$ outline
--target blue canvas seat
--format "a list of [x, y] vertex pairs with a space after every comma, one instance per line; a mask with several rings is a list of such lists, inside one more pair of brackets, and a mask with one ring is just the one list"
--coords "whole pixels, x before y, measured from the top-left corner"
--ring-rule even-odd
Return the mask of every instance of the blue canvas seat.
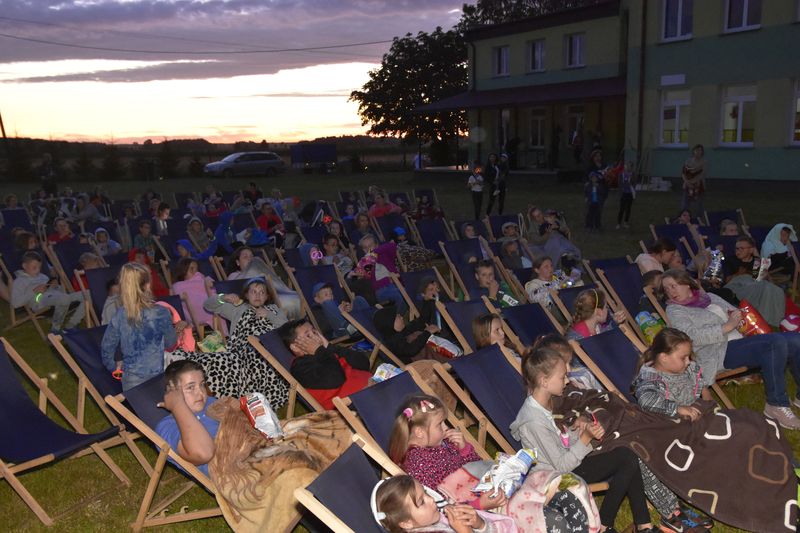
[[421, 242], [419, 244], [430, 250], [434, 251], [438, 254], [442, 253], [438, 243], [453, 240], [443, 219], [422, 219], [414, 222], [420, 237]]
[[636, 375], [637, 368], [641, 353], [638, 348], [626, 334], [626, 327], [615, 328], [577, 341], [570, 341], [577, 355], [607, 390], [621, 392], [628, 400], [635, 401], [631, 391], [631, 385]]
[[465, 353], [470, 353], [476, 349], [476, 343], [472, 331], [472, 321], [476, 318], [490, 312], [485, 303], [481, 298], [462, 302], [437, 302], [437, 307], [461, 346]]
[[539, 336], [549, 334], [557, 331], [557, 329], [539, 302], [504, 308], [500, 311], [503, 319], [513, 331], [518, 338], [521, 344], [525, 346], [532, 346]]

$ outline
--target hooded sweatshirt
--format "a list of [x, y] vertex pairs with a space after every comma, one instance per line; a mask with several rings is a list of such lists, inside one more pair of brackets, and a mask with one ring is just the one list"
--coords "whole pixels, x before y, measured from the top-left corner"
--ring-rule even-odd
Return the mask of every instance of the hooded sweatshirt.
[[697, 362], [692, 361], [684, 372], [680, 374], [665, 373], [657, 370], [649, 364], [643, 365], [634, 381], [633, 385], [638, 403], [644, 410], [664, 414], [671, 417], [676, 417], [678, 407], [691, 405], [700, 397], [703, 387], [702, 370]]
[[47, 284], [49, 280], [48, 276], [44, 273], [40, 273], [36, 276], [31, 276], [21, 269], [15, 272], [15, 277], [12, 288], [11, 297], [11, 302], [15, 309], [26, 305], [33, 306], [36, 295], [33, 289], [40, 285]]
[[[425, 330], [425, 323], [420, 320], [415, 320], [408, 323], [402, 331], [395, 331], [394, 323], [397, 312], [395, 308], [390, 306], [376, 311], [373, 317], [373, 323], [380, 334], [383, 342], [404, 364], [411, 363], [424, 348], [431, 334]], [[407, 337], [419, 332], [410, 342]]]

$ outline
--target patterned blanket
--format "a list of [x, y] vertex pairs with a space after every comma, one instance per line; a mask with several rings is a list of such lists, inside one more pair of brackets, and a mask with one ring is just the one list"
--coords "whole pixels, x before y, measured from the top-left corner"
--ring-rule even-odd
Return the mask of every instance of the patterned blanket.
[[568, 387], [554, 410], [569, 424], [580, 413], [593, 414], [606, 430], [604, 441], [594, 444], [598, 454], [624, 445], [634, 451], [661, 480], [681, 498], [722, 522], [746, 530], [762, 532], [782, 532], [795, 531], [798, 518], [798, 485], [794, 470], [791, 446], [776, 423], [749, 409], [721, 410], [714, 403], [702, 401], [695, 404], [704, 414], [695, 423], [644, 411], [636, 405], [625, 402], [613, 394], [579, 390]]
[[286, 436], [280, 442], [270, 443], [253, 428], [239, 406], [238, 400], [231, 398], [220, 398], [209, 410], [210, 415], [221, 421], [215, 442], [216, 447], [215, 456], [209, 464], [209, 471], [217, 491], [216, 497], [228, 525], [237, 533], [290, 530], [300, 519], [300, 507], [292, 494], [295, 488], [307, 485], [351, 444], [351, 431], [338, 413], [330, 411], [305, 415], [281, 423]]

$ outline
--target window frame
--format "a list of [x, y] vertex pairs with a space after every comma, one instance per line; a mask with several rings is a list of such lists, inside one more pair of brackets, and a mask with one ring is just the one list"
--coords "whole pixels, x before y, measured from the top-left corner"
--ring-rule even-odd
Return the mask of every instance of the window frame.
[[[526, 73], [536, 73], [545, 72], [545, 59], [546, 55], [545, 38], [540, 39], [535, 39], [527, 42], [527, 54]], [[540, 68], [532, 68], [534, 58], [535, 60], [537, 44], [541, 47], [540, 59], [541, 61]]]
[[[586, 32], [573, 32], [575, 33], [566, 34], [564, 42], [564, 64], [566, 69], [581, 68], [586, 66], [585, 60], [586, 38]], [[576, 37], [580, 37], [580, 42], [578, 49], [579, 63], [571, 64], [569, 63], [570, 55], [570, 41]]]
[[[547, 109], [543, 107], [531, 107], [529, 113], [529, 126], [528, 145], [530, 149], [541, 149], [545, 148], [546, 138], [545, 140], [547, 113]], [[533, 144], [533, 125], [535, 120], [538, 124], [538, 136], [541, 144]]]
[[795, 139], [795, 131], [800, 129], [800, 112], [798, 108], [800, 105], [800, 79], [795, 81], [793, 94], [793, 98], [791, 102], [790, 117], [790, 123], [789, 142], [790, 146], [800, 146], [800, 139]]
[[[506, 77], [510, 75], [510, 48], [507, 44], [492, 47], [492, 77], [497, 78], [502, 77]], [[500, 70], [501, 65], [505, 67], [504, 71]]]
[[725, 90], [741, 85], [731, 85], [723, 87], [723, 92], [720, 104], [720, 121], [719, 146], [723, 147], [740, 148], [750, 148], [754, 146], [754, 141], [723, 141], [725, 116], [725, 107], [727, 103], [738, 103], [740, 111], [737, 117], [736, 134], [736, 139], [741, 139], [744, 114], [744, 104], [748, 102], [752, 102], [757, 104], [757, 85], [753, 85], [756, 89], [756, 93], [752, 95], [729, 97], [724, 94]]
[[[685, 0], [678, 0], [677, 25], [677, 34], [673, 37], [666, 37], [667, 8], [669, 0], [662, 0], [661, 19], [661, 34], [660, 32], [661, 42], [665, 43], [670, 42], [683, 41], [693, 39], [693, 17], [692, 20], [692, 28], [687, 34], [680, 34], [682, 25], [681, 23]], [[693, 0], [692, 1], [692, 10], [693, 8]]]
[[[741, 0], [743, 3], [743, 7], [742, 26], [732, 28], [728, 26], [729, 21], [730, 9], [732, 0], [726, 0], [725, 5], [723, 27], [724, 33], [734, 33], [757, 30], [761, 28], [761, 23], [753, 25], [749, 25], [747, 21], [749, 13], [750, 1], [752, 0]], [[761, 7], [763, 12], [763, 4], [762, 2]]]
[[[685, 148], [689, 146], [689, 142], [680, 142], [680, 109], [681, 105], [685, 106], [689, 108], [689, 116], [691, 122], [691, 92], [689, 87], [670, 87], [661, 89], [659, 124], [659, 146], [667, 148]], [[664, 112], [667, 107], [674, 107], [676, 111], [676, 129], [673, 129], [673, 139], [678, 138], [678, 142], [667, 143], [663, 142], [664, 123]], [[667, 94], [671, 91], [677, 91], [680, 90], [685, 90], [689, 91], [689, 96], [687, 99], [667, 100]], [[689, 132], [692, 130], [689, 127]]]

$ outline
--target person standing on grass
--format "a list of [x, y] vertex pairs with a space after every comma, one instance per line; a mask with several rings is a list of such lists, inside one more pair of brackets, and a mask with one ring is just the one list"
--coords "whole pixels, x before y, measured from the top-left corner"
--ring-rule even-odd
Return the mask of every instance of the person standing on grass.
[[627, 161], [620, 177], [620, 191], [621, 189], [620, 205], [617, 217], [617, 221], [616, 230], [622, 227], [626, 229], [630, 227], [629, 225], [632, 205], [635, 198], [635, 184], [636, 178], [633, 172], [633, 161]]
[[606, 182], [606, 174], [607, 168], [603, 165], [602, 154], [601, 150], [597, 149], [592, 151], [591, 156], [591, 162], [587, 174], [587, 180], [584, 187], [584, 192], [587, 204], [587, 211], [585, 224], [586, 228], [593, 232], [602, 228], [602, 210], [608, 195], [608, 188]]
[[480, 162], [476, 160], [473, 163], [472, 168], [472, 172], [468, 179], [467, 186], [471, 193], [472, 201], [474, 209], [474, 219], [479, 221], [480, 217], [484, 185], [485, 185]]
[[692, 157], [686, 160], [682, 168], [682, 198], [681, 209], [690, 209], [694, 213], [701, 215], [704, 211], [705, 178], [706, 174], [706, 162], [704, 158], [704, 147], [700, 144], [696, 144], [692, 149]]

